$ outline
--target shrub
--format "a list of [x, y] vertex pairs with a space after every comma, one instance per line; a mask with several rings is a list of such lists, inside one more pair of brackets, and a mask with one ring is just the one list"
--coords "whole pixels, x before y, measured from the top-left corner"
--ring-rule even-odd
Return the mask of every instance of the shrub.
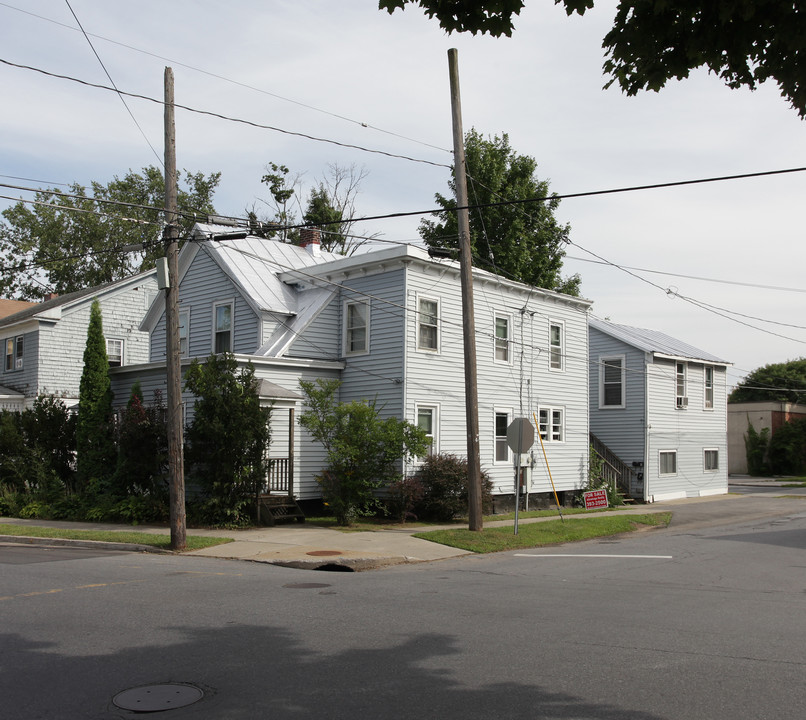
[[[466, 459], [450, 454], [436, 454], [427, 457], [416, 476], [425, 488], [425, 496], [416, 508], [421, 517], [440, 522], [445, 522], [468, 513], [468, 464]], [[486, 471], [482, 470], [482, 512], [489, 513], [492, 509], [492, 484]]]
[[420, 478], [413, 476], [396, 479], [390, 485], [387, 500], [387, 507], [390, 515], [403, 524], [410, 518], [417, 520], [417, 516], [414, 511], [417, 506], [425, 497], [426, 489]]
[[769, 468], [774, 475], [801, 475], [806, 473], [806, 419], [796, 419], [783, 424], [772, 436], [769, 442], [768, 448]]

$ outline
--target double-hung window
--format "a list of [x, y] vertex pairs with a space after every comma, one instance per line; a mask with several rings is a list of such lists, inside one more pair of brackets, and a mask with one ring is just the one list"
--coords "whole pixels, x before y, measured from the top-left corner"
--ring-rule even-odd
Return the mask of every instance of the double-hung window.
[[623, 355], [613, 357], [601, 357], [599, 363], [599, 376], [600, 380], [599, 395], [599, 402], [600, 408], [625, 408], [625, 359]]
[[510, 318], [506, 316], [495, 315], [495, 360], [498, 362], [510, 363]]
[[215, 303], [213, 312], [214, 332], [214, 353], [233, 352], [233, 308], [234, 304], [231, 300], [227, 302]]
[[24, 339], [22, 335], [16, 337], [7, 339], [5, 346], [5, 371], [21, 370], [23, 366]]
[[704, 409], [714, 409], [714, 368], [710, 366], [704, 366]]
[[703, 468], [705, 472], [716, 472], [719, 468], [719, 453], [718, 449], [704, 449]]
[[539, 433], [543, 441], [556, 442], [562, 442], [564, 439], [564, 412], [562, 408], [553, 408], [541, 407], [538, 411]]
[[439, 350], [439, 300], [420, 297], [418, 300], [418, 324], [417, 349], [436, 352]]
[[124, 343], [122, 339], [106, 338], [106, 348], [109, 367], [119, 367], [123, 365], [123, 349]]
[[688, 398], [686, 392], [687, 379], [686, 377], [687, 373], [686, 362], [676, 362], [675, 366], [676, 368], [675, 374], [676, 382], [676, 408], [681, 409], [687, 407], [688, 403]]
[[507, 431], [509, 424], [509, 413], [505, 412], [495, 412], [495, 462], [507, 462], [509, 459], [509, 448], [507, 442]]
[[417, 426], [424, 431], [427, 437], [429, 445], [428, 455], [432, 455], [439, 452], [438, 445], [438, 408], [435, 406], [418, 406], [416, 411], [417, 421]]
[[551, 322], [549, 326], [549, 365], [551, 370], [562, 370], [564, 367], [564, 350], [563, 343], [564, 337], [563, 326], [561, 323]]
[[350, 301], [345, 304], [345, 336], [344, 340], [345, 350], [345, 355], [365, 354], [369, 352], [369, 324], [370, 320], [369, 305], [368, 301]]
[[659, 475], [677, 475], [677, 450], [661, 450], [659, 453]]

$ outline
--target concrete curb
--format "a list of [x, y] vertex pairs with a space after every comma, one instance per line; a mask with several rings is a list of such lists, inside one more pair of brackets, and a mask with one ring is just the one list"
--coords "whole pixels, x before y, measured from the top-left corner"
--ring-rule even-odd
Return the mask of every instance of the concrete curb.
[[98, 541], [58, 538], [51, 538], [11, 535], [0, 535], [0, 543], [7, 543], [46, 546], [67, 546], [99, 550], [116, 550], [130, 552], [143, 552], [159, 554], [173, 554], [172, 551], [145, 545], [104, 541]]

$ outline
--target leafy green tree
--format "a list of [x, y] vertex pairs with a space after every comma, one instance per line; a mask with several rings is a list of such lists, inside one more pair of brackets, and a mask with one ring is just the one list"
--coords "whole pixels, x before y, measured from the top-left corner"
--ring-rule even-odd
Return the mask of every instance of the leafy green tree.
[[[559, 290], [568, 294], [578, 295], [580, 280], [578, 275], [563, 279], [560, 274], [565, 253], [563, 246], [571, 227], [559, 224], [554, 215], [560, 200], [549, 196], [549, 183], [536, 177], [537, 162], [534, 158], [518, 154], [511, 148], [507, 134], [486, 139], [472, 128], [465, 136], [465, 147], [469, 204], [474, 205], [541, 198], [549, 198], [545, 201], [525, 204], [502, 204], [470, 210], [471, 248], [474, 264], [479, 267], [537, 287]], [[453, 198], [436, 193], [436, 202], [446, 210], [438, 214], [439, 220], [422, 220], [419, 233], [430, 248], [456, 248], [458, 241], [458, 225], [455, 199], [456, 185], [454, 177], [449, 183]]]
[[[770, 79], [777, 83], [781, 92], [801, 117], [806, 116], [806, 67], [802, 61], [803, 39], [806, 35], [806, 14], [799, 0], [784, 2], [777, 0], [738, 0], [706, 2], [699, 0], [646, 0], [642, 2], [620, 0], [612, 28], [604, 38], [605, 59], [604, 70], [610, 77], [608, 86], [616, 82], [628, 96], [643, 90], [660, 90], [670, 80], [687, 78], [691, 70], [704, 66], [720, 77], [732, 88], [747, 87], [751, 89]], [[488, 33], [493, 36], [512, 35], [514, 19], [525, 5], [525, 0], [379, 0], [379, 8], [393, 12], [410, 4], [419, 5], [448, 32]], [[568, 15], [583, 14], [594, 6], [594, 0], [555, 0], [555, 4], [563, 4]]]
[[76, 439], [77, 450], [76, 467], [79, 490], [104, 493], [108, 488], [108, 481], [115, 469], [116, 455], [112, 418], [112, 403], [113, 397], [108, 371], [108, 359], [102, 324], [102, 315], [99, 301], [95, 299], [92, 304], [83, 361], [83, 370], [80, 382]]
[[[33, 300], [40, 300], [49, 292], [63, 294], [117, 280], [154, 266], [155, 259], [163, 254], [160, 230], [164, 197], [164, 179], [159, 169], [150, 166], [137, 173], [130, 170], [123, 178], [115, 177], [107, 185], [93, 181], [88, 189], [74, 182], [66, 191], [71, 197], [44, 190], [36, 193], [37, 204], [32, 206], [19, 202], [1, 213], [4, 219], [0, 226], [0, 263], [11, 270], [0, 275], [0, 295]], [[221, 173], [204, 174], [187, 172], [178, 193], [178, 204], [182, 211], [213, 214], [212, 198]], [[124, 245], [146, 245], [143, 252], [122, 251]], [[186, 232], [195, 221], [191, 215], [180, 219]], [[147, 207], [131, 207], [113, 203], [130, 203]]]
[[399, 476], [398, 464], [401, 459], [426, 454], [429, 444], [424, 431], [409, 422], [393, 417], [382, 420], [374, 402], [337, 402], [336, 395], [341, 382], [333, 379], [321, 380], [315, 382], [299, 381], [308, 407], [299, 417], [299, 423], [326, 449], [328, 465], [318, 479], [324, 498], [340, 525], [348, 525], [356, 516], [368, 513], [377, 507], [376, 491], [388, 485]]
[[202, 513], [204, 521], [216, 524], [243, 524], [248, 521], [250, 504], [256, 500], [266, 478], [266, 454], [270, 437], [270, 408], [261, 407], [257, 383], [251, 363], [241, 369], [231, 353], [210, 356], [203, 364], [194, 359], [185, 377], [185, 388], [197, 396], [192, 423], [187, 430], [185, 456], [192, 475], [204, 494]]
[[806, 402], [806, 358], [779, 363], [771, 363], [756, 369], [746, 376], [729, 395], [729, 402], [733, 403], [746, 402], [780, 402], [801, 403]]
[[745, 444], [748, 473], [752, 476], [763, 476], [769, 474], [769, 467], [767, 462], [770, 437], [770, 428], [763, 428], [760, 432], [755, 430], [748, 418], [748, 428], [745, 437]]

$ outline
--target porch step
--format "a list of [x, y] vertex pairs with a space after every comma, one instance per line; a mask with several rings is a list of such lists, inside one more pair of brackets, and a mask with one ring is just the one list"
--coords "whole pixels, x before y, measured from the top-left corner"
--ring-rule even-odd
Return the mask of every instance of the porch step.
[[297, 503], [295, 497], [285, 496], [279, 496], [265, 495], [260, 497], [259, 501], [260, 515], [261, 521], [268, 525], [273, 526], [277, 521], [295, 520], [299, 523], [305, 522], [305, 516], [302, 510]]

